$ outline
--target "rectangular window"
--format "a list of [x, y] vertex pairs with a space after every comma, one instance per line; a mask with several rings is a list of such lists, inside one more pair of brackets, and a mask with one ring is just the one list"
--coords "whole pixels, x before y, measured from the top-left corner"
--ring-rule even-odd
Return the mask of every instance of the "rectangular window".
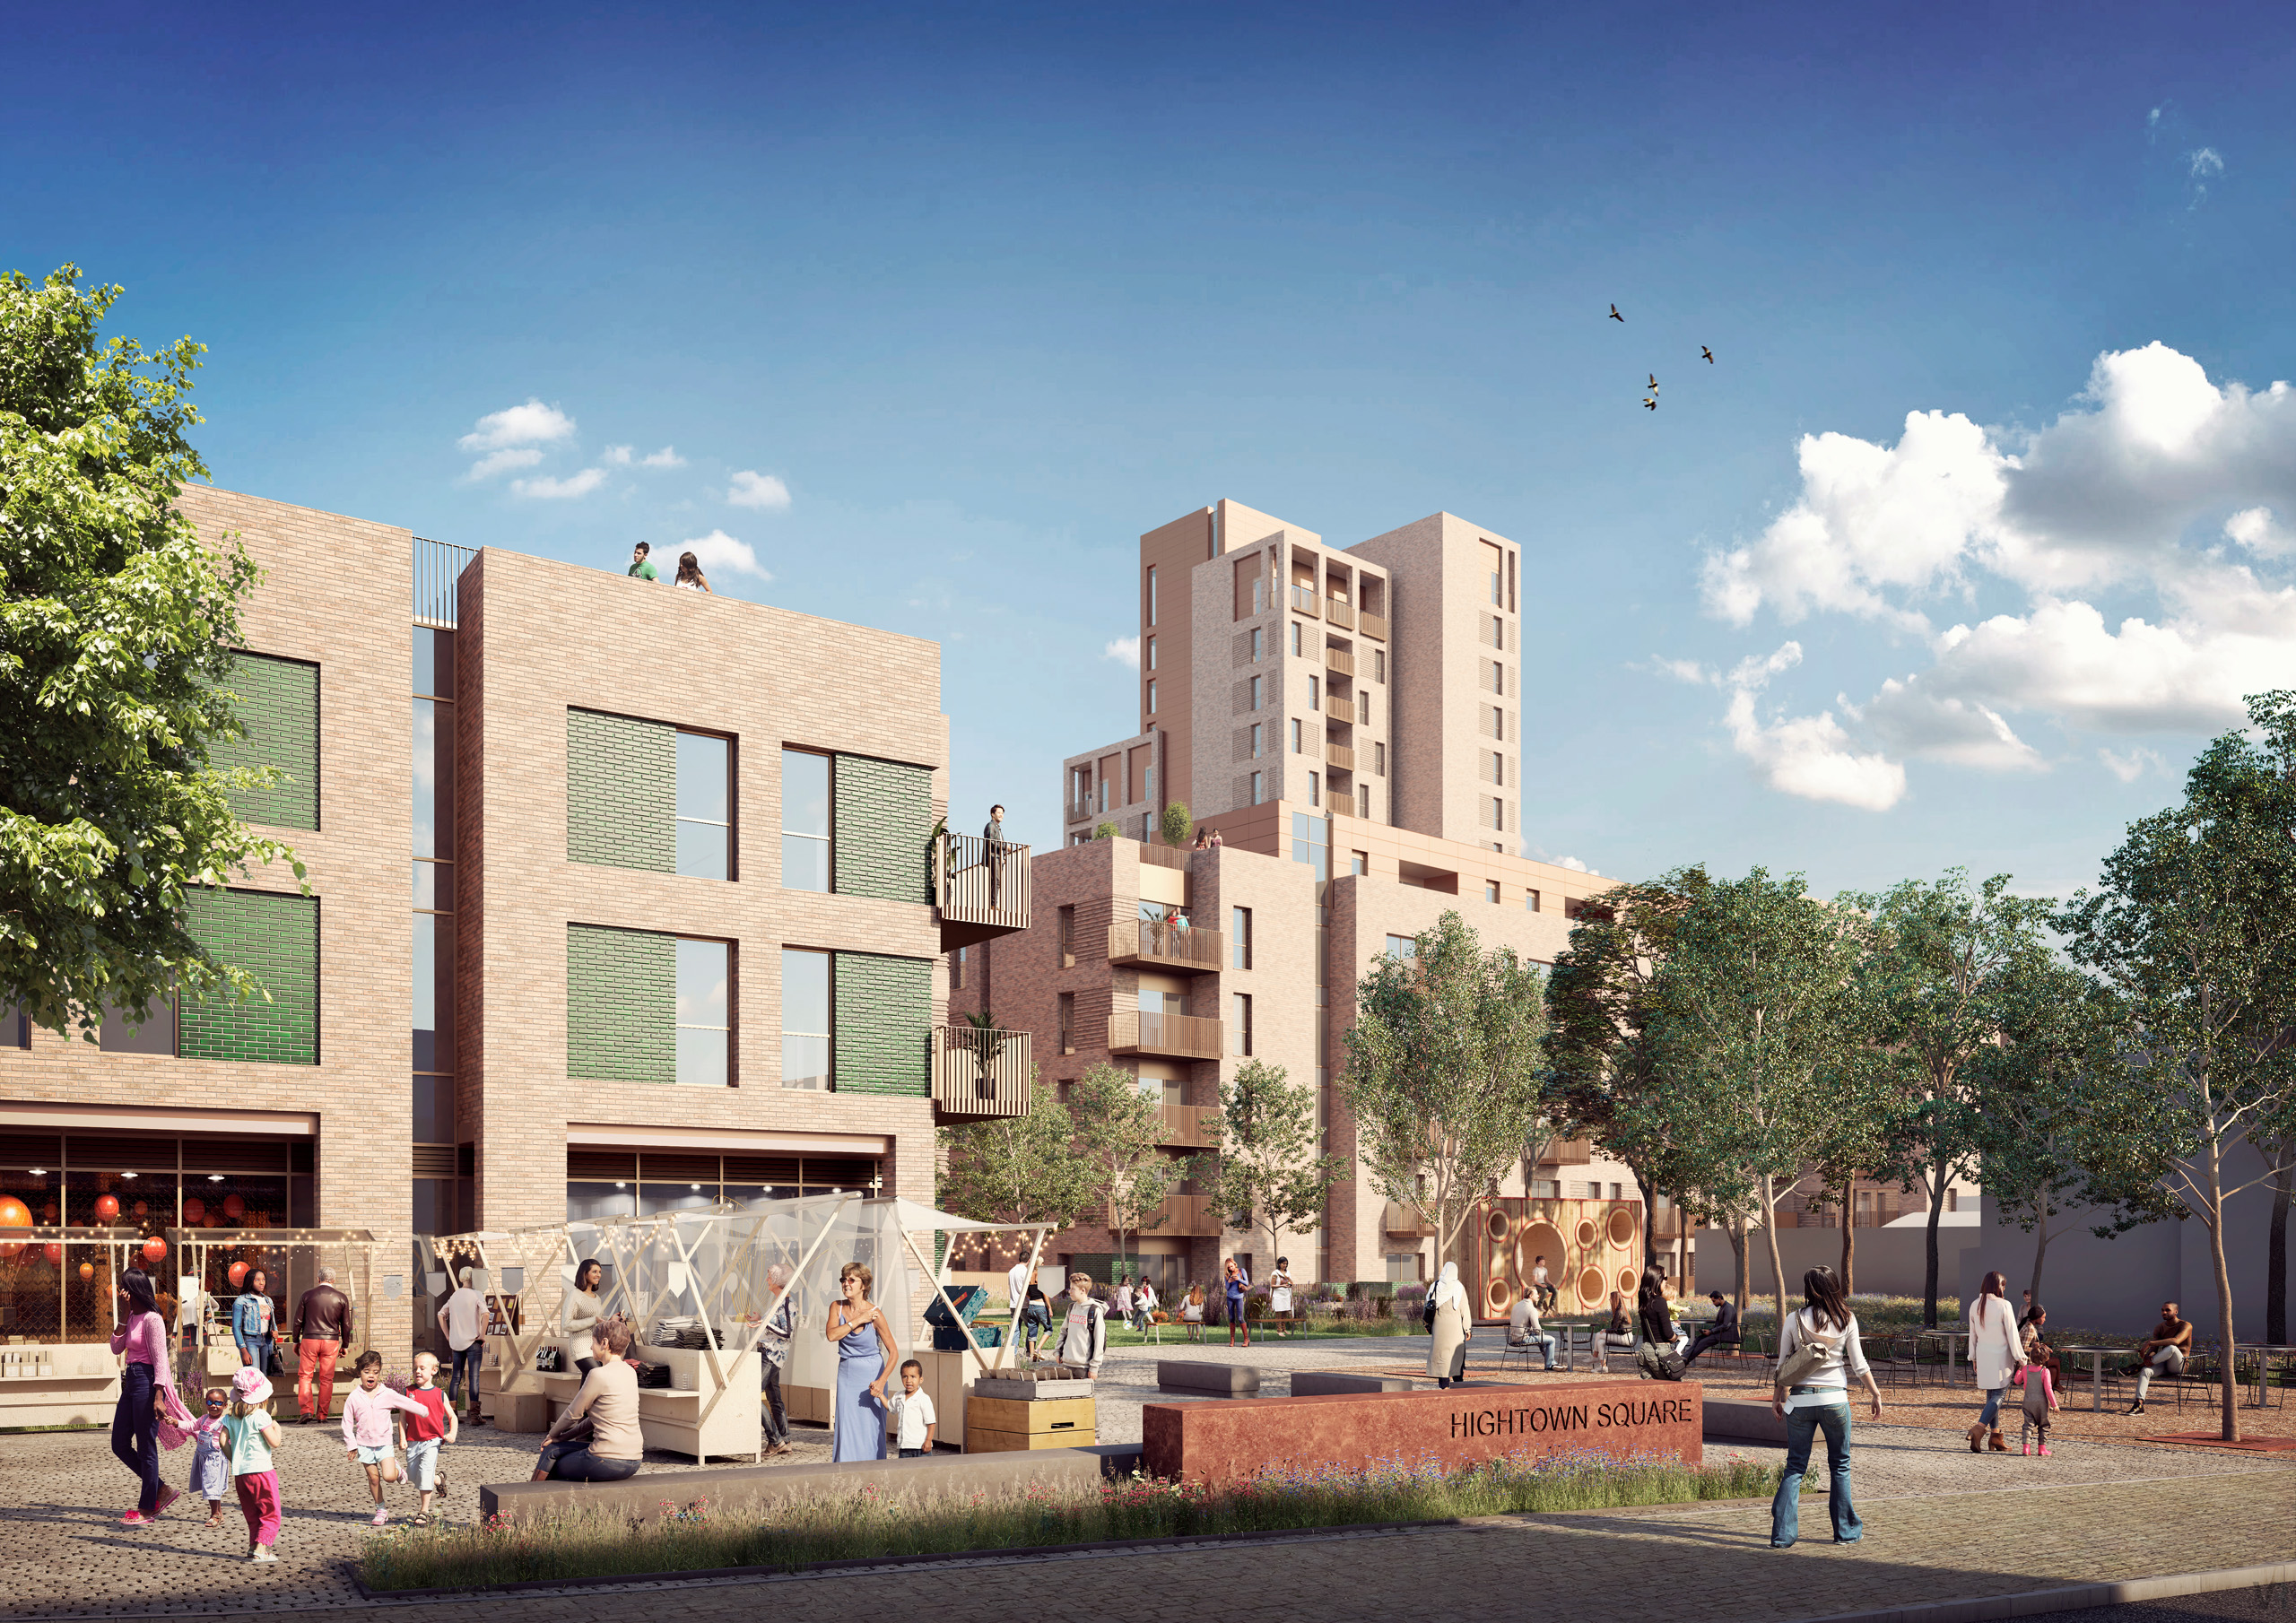
[[1526, 891], [1526, 911], [1532, 913], [1541, 912], [1541, 893], [1535, 890]]
[[730, 1007], [729, 992], [731, 950], [727, 942], [680, 938], [676, 942], [676, 1081], [683, 1085], [724, 1087], [731, 1081]]
[[1234, 906], [1231, 909], [1231, 933], [1232, 968], [1239, 970], [1249, 970], [1252, 967], [1252, 909]]
[[1251, 711], [1257, 712], [1263, 707], [1263, 679], [1256, 674], [1248, 680], [1248, 707]]
[[1308, 775], [1309, 800], [1310, 807], [1320, 807], [1320, 775], [1311, 770]]
[[1361, 851], [1352, 852], [1350, 872], [1352, 875], [1361, 876], [1368, 873], [1368, 854]]
[[784, 889], [826, 892], [831, 890], [831, 764], [828, 755], [786, 748], [781, 752], [782, 885]]
[[1504, 831], [1506, 827], [1505, 815], [1505, 801], [1494, 797], [1490, 803], [1492, 820], [1490, 825], [1494, 830]]
[[1157, 684], [1152, 679], [1145, 684], [1145, 710], [1148, 715], [1152, 716], [1156, 713]]
[[1263, 628], [1255, 627], [1249, 632], [1249, 654], [1250, 663], [1258, 664], [1263, 658]]
[[1157, 799], [1155, 769], [1152, 766], [1145, 768], [1144, 772], [1144, 791], [1143, 797], [1146, 803], [1152, 807], [1160, 803]]
[[1294, 655], [1300, 655], [1303, 651], [1303, 634], [1301, 622], [1290, 622], [1291, 642], [1291, 653]]
[[1373, 654], [1374, 681], [1383, 684], [1387, 681], [1387, 652], [1383, 649], [1374, 649]]
[[1358, 815], [1368, 821], [1371, 816], [1371, 805], [1370, 788], [1368, 782], [1357, 785]]
[[1294, 717], [1289, 721], [1291, 752], [1297, 754], [1301, 753], [1303, 750], [1302, 725], [1300, 719]]
[[1063, 993], [1057, 995], [1057, 1002], [1058, 1052], [1064, 1055], [1072, 1055], [1076, 1051], [1075, 1036], [1075, 994]]
[[1496, 785], [1504, 786], [1506, 781], [1504, 755], [1497, 752], [1491, 752], [1488, 759], [1488, 774], [1487, 780]]
[[1358, 720], [1360, 725], [1369, 726], [1372, 722], [1370, 696], [1368, 689], [1358, 689]]
[[1145, 639], [1144, 650], [1144, 669], [1152, 673], [1156, 670], [1156, 638], [1151, 637]]
[[1374, 771], [1375, 776], [1383, 777], [1387, 774], [1387, 745], [1382, 742], [1375, 742], [1373, 748]]
[[969, 948], [960, 947], [952, 954], [951, 986], [952, 992], [962, 990], [966, 984]]
[[173, 1057], [177, 1051], [177, 1017], [173, 999], [153, 999], [144, 1021], [135, 1027], [130, 1024], [131, 1017], [124, 1011], [107, 1009], [99, 1031], [100, 1051]]
[[1075, 907], [1072, 905], [1059, 907], [1057, 913], [1057, 943], [1061, 968], [1074, 968], [1075, 963]]
[[[230, 792], [232, 811], [244, 820], [257, 824], [315, 830], [320, 827], [318, 801], [320, 667], [317, 664], [236, 651], [225, 687], [239, 700], [235, 711], [243, 735], [237, 739], [215, 739], [210, 746], [210, 761], [216, 768], [273, 768], [276, 777], [265, 786]], [[452, 669], [449, 656], [442, 698], [452, 700]], [[429, 715], [428, 700], [417, 701], [418, 724]], [[451, 709], [446, 713], [451, 733]]]
[[1500, 900], [1500, 884], [1497, 881], [1485, 881], [1485, 898], [1488, 903], [1498, 904]]
[[184, 1000], [175, 1019], [175, 1051], [184, 1058], [314, 1065], [319, 1064], [319, 901], [314, 898], [247, 890], [200, 889], [188, 894], [184, 924], [189, 935], [220, 961], [248, 970], [267, 996], [238, 1002], [224, 997]]
[[1257, 805], [1264, 803], [1263, 773], [1255, 771], [1250, 776], [1250, 804]]
[[731, 741], [724, 737], [681, 731], [676, 734], [676, 858], [678, 873], [718, 880], [732, 879], [731, 781]]
[[1253, 999], [1250, 994], [1239, 993], [1232, 995], [1232, 1021], [1234, 1028], [1234, 1053], [1240, 1056], [1250, 1056], [1253, 1053], [1252, 1012]]
[[1415, 938], [1388, 933], [1386, 937], [1385, 954], [1392, 959], [1407, 960], [1416, 959], [1416, 942]]
[[1321, 707], [1319, 678], [1311, 673], [1308, 680], [1309, 708], [1313, 710], [1319, 710]]
[[1158, 623], [1158, 591], [1157, 570], [1153, 566], [1146, 569], [1145, 596], [1146, 623], [1152, 628]]
[[1267, 594], [1268, 581], [1263, 573], [1253, 579], [1251, 595], [1252, 611], [1255, 614], [1264, 612], [1267, 606]]
[[1252, 724], [1249, 729], [1248, 740], [1249, 758], [1257, 759], [1263, 755], [1263, 728], [1261, 724]]
[[781, 954], [782, 1055], [780, 1085], [787, 1089], [828, 1090], [831, 1073], [831, 955], [822, 951], [785, 948]]

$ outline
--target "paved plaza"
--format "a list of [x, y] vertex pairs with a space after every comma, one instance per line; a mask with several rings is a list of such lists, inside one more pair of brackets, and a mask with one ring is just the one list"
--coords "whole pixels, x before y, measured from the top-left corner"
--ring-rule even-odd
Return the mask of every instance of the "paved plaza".
[[[2241, 1567], [2296, 1558], [2296, 1457], [2066, 1437], [2051, 1460], [1970, 1455], [1959, 1437], [1923, 1413], [1920, 1424], [1860, 1424], [1855, 1480], [1869, 1537], [1852, 1549], [1829, 1545], [1822, 1504], [1805, 1504], [1803, 1527], [1817, 1538], [1788, 1557], [1767, 1549], [1767, 1506], [1748, 1504], [1488, 1520], [1461, 1526], [1052, 1556], [1004, 1556], [793, 1578], [678, 1583], [489, 1597], [498, 1623], [564, 1618], [569, 1605], [642, 1606], [650, 1619], [732, 1619], [761, 1605], [821, 1604], [956, 1619], [1009, 1616], [1016, 1584], [1055, 1606], [1063, 1583], [1086, 1584], [1095, 1612], [1123, 1620], [1217, 1610], [1274, 1619], [1312, 1607], [1330, 1618], [1488, 1618], [1499, 1594], [1507, 1618], [1578, 1619], [1604, 1594], [1710, 1596], [1734, 1618], [1788, 1619], [2112, 1579]], [[47, 1433], [1, 1437], [0, 1618], [257, 1615], [316, 1610], [379, 1610], [413, 1617], [468, 1617], [469, 1602], [369, 1601], [353, 1583], [350, 1567], [370, 1528], [364, 1487], [331, 1428], [289, 1427], [281, 1467], [287, 1518], [277, 1567], [249, 1565], [235, 1504], [220, 1529], [206, 1528], [204, 1507], [187, 1497], [156, 1527], [131, 1532], [116, 1522], [133, 1486], [98, 1433]], [[1260, 1341], [1248, 1355], [1274, 1396], [1295, 1367], [1407, 1367], [1424, 1340]], [[474, 1428], [448, 1455], [448, 1515], [474, 1518], [478, 1483], [523, 1478], [539, 1439]], [[1153, 1400], [1153, 1348], [1112, 1357], [1100, 1385], [1102, 1441], [1137, 1440], [1140, 1403]], [[799, 1427], [796, 1461], [825, 1459], [826, 1432]], [[1161, 1350], [1174, 1356], [1230, 1358], [1217, 1343]], [[684, 1456], [656, 1454], [648, 1471], [691, 1471]], [[1823, 1562], [1780, 1583], [1781, 1561]], [[167, 1456], [170, 1476], [181, 1481], [189, 1450]]]

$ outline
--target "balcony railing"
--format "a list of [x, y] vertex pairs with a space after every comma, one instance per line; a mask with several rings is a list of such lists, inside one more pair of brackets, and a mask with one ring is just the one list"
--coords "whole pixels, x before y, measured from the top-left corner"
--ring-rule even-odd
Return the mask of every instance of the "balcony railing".
[[1383, 642], [1388, 640], [1388, 622], [1385, 617], [1366, 611], [1358, 614], [1356, 629], [1364, 636]]
[[1143, 1226], [1142, 1234], [1161, 1237], [1203, 1237], [1218, 1236], [1224, 1230], [1210, 1196], [1178, 1194], [1167, 1197], [1150, 1215], [1163, 1219]]
[[1152, 844], [1143, 841], [1140, 845], [1139, 859], [1144, 863], [1186, 872], [1189, 864], [1189, 852], [1184, 848]]
[[1115, 922], [1110, 927], [1108, 953], [1110, 963], [1144, 963], [1200, 972], [1218, 971], [1224, 963], [1225, 938], [1221, 931], [1194, 927], [1179, 928], [1168, 920], [1134, 920]]
[[1001, 842], [992, 846], [978, 836], [944, 835], [938, 854], [937, 901], [944, 951], [1025, 928], [1030, 924], [1031, 878], [1030, 846]]
[[1325, 747], [1325, 759], [1330, 768], [1340, 770], [1353, 771], [1355, 767], [1355, 752], [1351, 746], [1327, 742]]
[[413, 618], [416, 624], [451, 630], [457, 627], [458, 617], [458, 580], [460, 575], [476, 555], [476, 549], [416, 537], [413, 541]]
[[1113, 1010], [1109, 1018], [1109, 1048], [1115, 1053], [1142, 1053], [1191, 1059], [1219, 1059], [1223, 1052], [1222, 1021], [1215, 1019], [1135, 1011]]
[[1290, 588], [1290, 602], [1293, 611], [1313, 617], [1318, 615], [1319, 596], [1314, 586], [1296, 584]]
[[1032, 1034], [1025, 1030], [980, 1029], [967, 1025], [936, 1027], [934, 1037], [933, 1100], [938, 1115], [963, 1118], [1017, 1117], [1026, 1114], [1030, 1104]]
[[1072, 803], [1068, 808], [1066, 820], [1070, 822], [1080, 822], [1092, 820], [1097, 815], [1093, 805], [1090, 801]]
[[1584, 1165], [1591, 1161], [1591, 1141], [1580, 1140], [1553, 1140], [1547, 1145], [1537, 1164], [1544, 1166]]
[[1209, 1123], [1220, 1114], [1217, 1106], [1166, 1105], [1161, 1107], [1163, 1124], [1161, 1142], [1164, 1145], [1185, 1148], [1210, 1148], [1215, 1138], [1209, 1130]]
[[1352, 677], [1355, 674], [1355, 664], [1351, 653], [1326, 646], [1325, 652], [1325, 663], [1327, 670], [1335, 674]]
[[1425, 1236], [1434, 1232], [1413, 1206], [1390, 1201], [1385, 1203], [1383, 1228], [1387, 1234], [1405, 1237]]
[[1323, 715], [1329, 720], [1350, 725], [1354, 724], [1357, 718], [1355, 703], [1352, 699], [1326, 693], [1321, 707]]
[[1354, 629], [1356, 619], [1354, 609], [1346, 600], [1328, 596], [1323, 603], [1323, 617], [1330, 623], [1344, 629]]

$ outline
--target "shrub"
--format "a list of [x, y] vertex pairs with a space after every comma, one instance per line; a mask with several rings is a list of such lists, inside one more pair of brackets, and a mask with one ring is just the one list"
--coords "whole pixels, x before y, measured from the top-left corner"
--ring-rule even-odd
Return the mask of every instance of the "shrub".
[[1188, 808], [1185, 803], [1175, 802], [1166, 806], [1160, 817], [1160, 829], [1166, 846], [1173, 847], [1186, 847], [1193, 831], [1193, 824]]

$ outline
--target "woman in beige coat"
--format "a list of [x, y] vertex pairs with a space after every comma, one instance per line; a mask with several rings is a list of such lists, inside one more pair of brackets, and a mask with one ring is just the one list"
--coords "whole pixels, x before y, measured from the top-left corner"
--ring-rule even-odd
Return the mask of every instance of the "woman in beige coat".
[[1464, 1287], [1459, 1283], [1456, 1263], [1446, 1263], [1429, 1298], [1434, 1310], [1433, 1336], [1427, 1373], [1437, 1379], [1439, 1387], [1446, 1389], [1455, 1381], [1464, 1380], [1465, 1356], [1472, 1326], [1471, 1308]]
[[1986, 1452], [1988, 1435], [1991, 1451], [2006, 1452], [1997, 1414], [2005, 1390], [2016, 1370], [2028, 1361], [2016, 1324], [2016, 1314], [2005, 1298], [2005, 1278], [1998, 1271], [1987, 1273], [1979, 1294], [1964, 1309], [1963, 1324], [1969, 1336], [1969, 1360], [1986, 1401], [1979, 1418], [1968, 1435], [1971, 1453]]

